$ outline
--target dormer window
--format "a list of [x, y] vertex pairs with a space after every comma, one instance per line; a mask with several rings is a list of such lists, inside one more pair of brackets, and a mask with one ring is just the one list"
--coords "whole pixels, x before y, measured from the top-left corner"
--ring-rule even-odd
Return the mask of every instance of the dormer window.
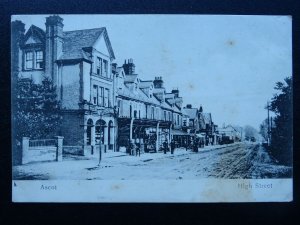
[[25, 69], [29, 70], [33, 69], [33, 52], [29, 51], [31, 52], [26, 52], [25, 57]]

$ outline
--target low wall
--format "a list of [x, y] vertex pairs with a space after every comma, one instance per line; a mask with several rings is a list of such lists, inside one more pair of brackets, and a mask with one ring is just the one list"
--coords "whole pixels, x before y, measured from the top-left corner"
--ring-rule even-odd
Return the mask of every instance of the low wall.
[[81, 146], [63, 146], [63, 154], [79, 155], [83, 155], [84, 154], [83, 147]]
[[25, 161], [28, 163], [33, 162], [47, 161], [51, 161], [56, 160], [56, 149], [58, 149], [54, 146], [40, 146], [38, 147], [29, 147], [28, 152], [27, 152]]
[[21, 164], [24, 164], [32, 162], [53, 161], [62, 161], [62, 155], [63, 137], [57, 136], [56, 135], [55, 139], [47, 139], [35, 140], [31, 140], [27, 137], [23, 137], [22, 142], [22, 153]]

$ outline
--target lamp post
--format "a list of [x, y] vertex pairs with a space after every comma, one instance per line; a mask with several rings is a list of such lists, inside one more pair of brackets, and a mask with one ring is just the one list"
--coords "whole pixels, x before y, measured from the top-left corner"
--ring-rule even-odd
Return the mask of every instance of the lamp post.
[[[100, 134], [99, 149], [99, 157], [98, 166], [100, 166], [102, 158], [102, 142], [103, 134], [104, 136], [102, 129], [101, 130], [102, 126], [103, 128], [108, 127], [108, 126], [100, 124]], [[112, 109], [113, 111], [114, 112], [107, 111], [101, 110], [103, 111], [98, 111], [98, 115], [100, 116], [100, 121], [102, 121], [102, 117], [105, 115], [112, 115], [117, 118], [118, 114], [117, 109], [116, 111], [116, 107], [112, 107], [114, 108], [106, 108], [108, 109]], [[115, 127], [116, 126], [111, 126], [111, 128]]]

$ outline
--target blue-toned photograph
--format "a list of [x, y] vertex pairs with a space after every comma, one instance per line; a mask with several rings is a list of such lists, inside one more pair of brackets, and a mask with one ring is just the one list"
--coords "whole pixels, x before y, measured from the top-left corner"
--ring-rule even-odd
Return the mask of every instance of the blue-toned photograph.
[[[293, 142], [292, 88], [293, 84], [292, 63], [292, 18], [287, 16], [171, 15], [12, 15], [11, 22], [12, 141], [13, 182], [17, 186], [17, 181], [48, 180], [150, 180], [154, 181], [163, 180], [235, 179], [281, 179], [292, 178]], [[245, 189], [248, 184], [239, 183], [238, 188]]]

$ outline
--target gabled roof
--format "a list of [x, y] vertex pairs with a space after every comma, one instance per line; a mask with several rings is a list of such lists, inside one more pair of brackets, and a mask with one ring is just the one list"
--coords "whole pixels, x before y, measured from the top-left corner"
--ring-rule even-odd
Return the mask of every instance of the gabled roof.
[[27, 32], [26, 33], [24, 38], [24, 42], [22, 43], [26, 44], [24, 43], [30, 38], [28, 37], [33, 37], [34, 39], [37, 38], [43, 43], [45, 43], [45, 31], [38, 27], [34, 25], [31, 25]]
[[183, 108], [182, 110], [184, 114], [186, 114], [190, 119], [194, 119], [197, 118], [197, 114], [198, 110], [197, 108]]
[[112, 58], [115, 58], [110, 42], [107, 33], [105, 26], [101, 28], [87, 29], [63, 32], [63, 36], [64, 40], [63, 45], [63, 54], [61, 58], [59, 58], [63, 60], [70, 59], [86, 59], [90, 60], [91, 55], [87, 52], [82, 49], [84, 48], [93, 47], [93, 46], [100, 36], [103, 35], [107, 45], [108, 45], [108, 49], [110, 54]]
[[205, 124], [210, 124], [212, 121], [211, 113], [202, 113], [204, 120]]
[[140, 80], [140, 84], [139, 87], [142, 88], [149, 88], [152, 84], [153, 86], [153, 81], [144, 81]]

